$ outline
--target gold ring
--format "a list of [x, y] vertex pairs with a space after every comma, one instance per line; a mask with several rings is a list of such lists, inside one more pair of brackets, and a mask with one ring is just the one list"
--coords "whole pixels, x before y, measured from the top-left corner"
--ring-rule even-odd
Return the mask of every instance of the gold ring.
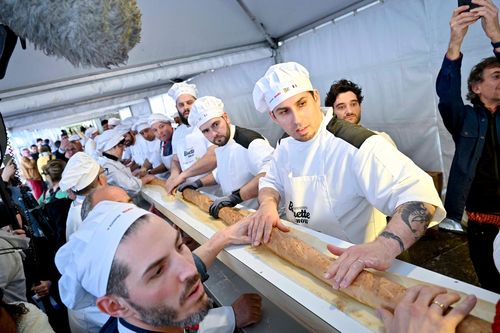
[[446, 306], [444, 306], [446, 305], [435, 300], [433, 300], [431, 305], [434, 304], [438, 305], [444, 312]]

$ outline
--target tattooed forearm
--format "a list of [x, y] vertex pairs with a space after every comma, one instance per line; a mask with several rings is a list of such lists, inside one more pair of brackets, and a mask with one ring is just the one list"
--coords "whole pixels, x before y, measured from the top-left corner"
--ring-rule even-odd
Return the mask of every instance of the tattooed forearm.
[[398, 212], [401, 216], [402, 221], [405, 223], [412, 232], [416, 238], [421, 237], [425, 232], [427, 227], [431, 220], [432, 216], [429, 211], [422, 202], [409, 202], [402, 205], [398, 208]]
[[402, 253], [405, 249], [404, 243], [403, 242], [401, 238], [395, 234], [389, 231], [383, 231], [380, 235], [380, 236], [385, 238], [392, 239], [398, 242], [401, 252]]

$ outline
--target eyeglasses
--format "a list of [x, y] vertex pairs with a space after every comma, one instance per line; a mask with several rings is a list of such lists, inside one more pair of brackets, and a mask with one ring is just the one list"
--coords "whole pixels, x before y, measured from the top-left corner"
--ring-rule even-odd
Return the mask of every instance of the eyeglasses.
[[108, 169], [109, 168], [101, 168], [99, 173], [98, 175], [104, 174], [107, 175], [109, 174]]
[[124, 145], [125, 143], [125, 139], [123, 139], [117, 144], [120, 145]]

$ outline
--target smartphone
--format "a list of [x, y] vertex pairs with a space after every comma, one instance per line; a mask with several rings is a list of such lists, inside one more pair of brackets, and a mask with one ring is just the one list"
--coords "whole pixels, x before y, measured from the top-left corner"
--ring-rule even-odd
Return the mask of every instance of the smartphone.
[[471, 2], [471, 0], [458, 0], [458, 6], [462, 6], [467, 5], [469, 6], [469, 9], [466, 11], [470, 11], [470, 9], [472, 9], [480, 7], [480, 6]]

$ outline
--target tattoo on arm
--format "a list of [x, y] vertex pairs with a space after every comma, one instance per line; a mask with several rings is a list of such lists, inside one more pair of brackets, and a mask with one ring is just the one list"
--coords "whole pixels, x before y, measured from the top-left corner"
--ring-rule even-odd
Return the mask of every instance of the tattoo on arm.
[[404, 244], [401, 238], [395, 234], [389, 231], [384, 231], [379, 235], [382, 237], [395, 240], [396, 241], [397, 241], [400, 247], [401, 253], [405, 250]]
[[427, 227], [432, 217], [430, 213], [427, 209], [422, 202], [409, 202], [400, 206], [399, 212], [403, 221], [408, 227], [412, 232], [417, 239], [424, 234]]

